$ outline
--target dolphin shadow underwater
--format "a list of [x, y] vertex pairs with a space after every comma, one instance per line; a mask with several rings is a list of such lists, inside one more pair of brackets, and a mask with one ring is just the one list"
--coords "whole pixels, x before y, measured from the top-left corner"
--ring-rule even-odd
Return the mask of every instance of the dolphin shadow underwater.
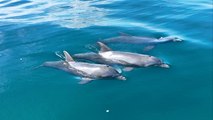
[[126, 71], [130, 71], [134, 68], [142, 67], [157, 66], [165, 68], [169, 68], [170, 66], [162, 61], [162, 60], [156, 57], [148, 55], [135, 53], [130, 52], [114, 51], [102, 42], [97, 42], [100, 48], [100, 51], [97, 53], [91, 52], [87, 53], [83, 53], [75, 54], [72, 56], [77, 59], [80, 59], [92, 61], [98, 63], [110, 65], [117, 65], [122, 66], [125, 68], [122, 70]]
[[49, 67], [61, 70], [72, 74], [77, 76], [81, 77], [81, 82], [80, 80], [79, 84], [85, 84], [90, 82], [94, 80], [100, 80], [104, 78], [115, 78], [119, 80], [126, 80], [126, 78], [120, 74], [122, 73], [120, 72], [114, 68], [110, 66], [102, 64], [96, 64], [92, 63], [80, 62], [74, 61], [72, 57], [71, 57], [67, 51], [63, 51], [65, 58], [65, 60], [56, 61], [52, 61], [44, 62], [41, 66]]
[[156, 45], [165, 43], [174, 42], [179, 42], [183, 41], [183, 40], [177, 37], [170, 36], [166, 37], [160, 37], [159, 39], [151, 37], [134, 36], [124, 33], [120, 32], [120, 36], [110, 38], [98, 41], [104, 43], [104, 44], [117, 43], [121, 43], [134, 44], [138, 44], [145, 45], [144, 51], [148, 51], [154, 48]]

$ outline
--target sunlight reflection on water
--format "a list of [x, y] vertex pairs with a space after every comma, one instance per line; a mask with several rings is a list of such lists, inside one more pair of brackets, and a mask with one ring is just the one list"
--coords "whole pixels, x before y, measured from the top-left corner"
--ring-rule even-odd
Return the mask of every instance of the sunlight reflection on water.
[[[19, 23], [38, 24], [36, 23], [50, 22], [51, 24], [55, 24], [59, 25], [63, 27], [72, 28], [81, 28], [88, 27], [94, 25], [103, 20], [106, 15], [108, 15], [110, 10], [103, 8], [99, 8], [95, 6], [99, 5], [108, 4], [116, 1], [114, 0], [108, 0], [100, 1], [92, 0], [88, 1], [72, 0], [35, 0], [28, 2], [22, 3], [18, 3], [22, 1], [18, 0], [12, 0], [5, 3], [1, 4], [0, 5], [0, 10], [1, 12], [0, 17], [0, 21], [6, 22]], [[15, 3], [19, 5], [13, 5], [11, 4], [16, 4]]]

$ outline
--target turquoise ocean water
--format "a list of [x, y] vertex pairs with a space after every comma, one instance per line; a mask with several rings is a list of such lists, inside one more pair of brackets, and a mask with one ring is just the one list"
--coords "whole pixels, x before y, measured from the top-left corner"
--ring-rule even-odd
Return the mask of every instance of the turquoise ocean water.
[[[213, 6], [211, 0], [103, 0], [0, 0], [0, 120], [212, 120], [212, 75], [213, 71], [212, 67], [213, 57]], [[146, 53], [152, 55], [156, 56], [171, 64], [171, 69], [164, 69], [155, 67], [136, 69], [130, 72], [122, 73], [127, 77], [127, 81], [106, 80], [100, 81], [94, 81], [89, 84], [83, 85], [77, 84], [78, 80], [75, 76], [54, 69], [46, 68], [32, 69], [45, 61], [60, 59], [54, 53], [59, 51], [66, 50], [72, 54], [90, 51], [84, 46], [93, 43], [100, 39], [118, 36], [118, 32], [122, 32], [138, 36], [148, 36], [158, 38], [162, 36], [177, 36], [184, 40], [184, 42], [163, 44]], [[117, 45], [113, 44], [109, 46], [115, 50], [119, 50], [143, 53], [143, 48], [139, 45]]]

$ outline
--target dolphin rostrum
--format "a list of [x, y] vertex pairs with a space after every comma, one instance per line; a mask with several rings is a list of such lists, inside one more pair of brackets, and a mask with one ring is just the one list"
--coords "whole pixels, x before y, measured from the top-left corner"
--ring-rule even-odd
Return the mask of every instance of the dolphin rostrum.
[[144, 50], [147, 51], [152, 49], [156, 45], [161, 43], [174, 42], [178, 42], [183, 41], [177, 37], [167, 36], [169, 37], [162, 37], [158, 39], [156, 38], [148, 37], [134, 36], [124, 33], [120, 33], [120, 36], [116, 37], [114, 37], [102, 40], [101, 42], [106, 44], [109, 43], [121, 43], [136, 44], [140, 44], [147, 45]]
[[129, 71], [133, 69], [135, 67], [142, 67], [157, 66], [165, 68], [169, 68], [169, 65], [165, 63], [161, 60], [160, 59], [153, 56], [142, 54], [127, 52], [117, 51], [113, 51], [107, 46], [103, 43], [101, 42], [97, 42], [100, 47], [100, 49], [99, 53], [85, 53], [75, 54], [74, 57], [80, 59], [84, 59], [92, 61], [99, 63], [102, 63], [110, 65], [116, 65], [125, 66], [124, 71]]
[[65, 56], [65, 62], [64, 60], [58, 61], [51, 61], [43, 63], [42, 66], [50, 67], [62, 70], [75, 75], [78, 76], [79, 76], [83, 79], [78, 83], [80, 84], [84, 84], [90, 82], [90, 81], [99, 79], [104, 78], [116, 78], [119, 80], [125, 80], [127, 79], [120, 74], [116, 69], [107, 65], [99, 64], [95, 64], [82, 62], [78, 62], [74, 61], [72, 57], [70, 56], [68, 52], [64, 51], [63, 52]]

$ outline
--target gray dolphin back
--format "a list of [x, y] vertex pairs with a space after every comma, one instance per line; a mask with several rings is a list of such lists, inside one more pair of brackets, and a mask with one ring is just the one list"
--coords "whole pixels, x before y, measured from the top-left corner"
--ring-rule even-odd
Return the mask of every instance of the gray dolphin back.
[[[89, 80], [93, 79], [110, 78], [117, 78], [119, 79], [124, 78], [116, 69], [107, 65], [99, 64], [94, 64], [82, 62], [75, 62], [71, 56], [70, 56], [68, 52], [64, 51], [63, 50], [65, 57], [65, 61], [59, 61], [45, 62], [43, 65], [43, 66], [50, 67], [62, 70], [70, 73], [84, 78], [85, 79]], [[93, 54], [91, 55], [95, 55], [95, 56], [97, 55]]]

